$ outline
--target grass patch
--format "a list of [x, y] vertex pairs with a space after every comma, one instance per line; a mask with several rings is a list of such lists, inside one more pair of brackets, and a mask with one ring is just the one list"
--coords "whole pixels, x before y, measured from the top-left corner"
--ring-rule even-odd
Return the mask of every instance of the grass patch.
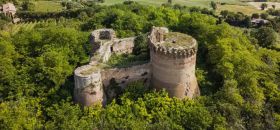
[[174, 48], [178, 47], [182, 47], [186, 48], [192, 46], [193, 44], [193, 38], [190, 36], [186, 34], [175, 32], [170, 32], [166, 34], [165, 33], [165, 38], [166, 38], [164, 43], [163, 44], [164, 46], [169, 47], [174, 47]]
[[219, 13], [224, 10], [227, 10], [231, 12], [242, 12], [243, 14], [250, 15], [254, 13], [261, 13], [265, 11], [259, 10], [256, 8], [252, 6], [248, 5], [218, 5], [217, 12]]
[[43, 22], [28, 22], [24, 23], [12, 24], [10, 25], [3, 29], [8, 32], [12, 35], [14, 35], [21, 30], [24, 30], [29, 31], [33, 29], [36, 25], [41, 23]]
[[35, 6], [35, 10], [33, 11], [38, 12], [57, 12], [62, 11], [63, 7], [61, 5], [59, 1], [36, 1], [34, 2]]
[[113, 54], [110, 58], [108, 62], [106, 63], [110, 66], [113, 67], [122, 68], [129, 67], [135, 65], [143, 64], [148, 62], [149, 61], [148, 54], [135, 55], [131, 54], [123, 54], [119, 55]]

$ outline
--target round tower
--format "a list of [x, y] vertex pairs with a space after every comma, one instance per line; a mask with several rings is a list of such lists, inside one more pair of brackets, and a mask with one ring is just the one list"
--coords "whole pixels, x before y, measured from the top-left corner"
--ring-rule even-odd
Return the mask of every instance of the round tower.
[[153, 87], [157, 89], [166, 89], [171, 97], [183, 98], [186, 96], [192, 98], [199, 95], [199, 89], [196, 78], [195, 73], [196, 58], [197, 46], [197, 41], [190, 36], [182, 33], [174, 32], [168, 32], [168, 29], [163, 27], [153, 27], [149, 37], [150, 46], [151, 64], [152, 77], [151, 82]]
[[74, 97], [76, 102], [83, 105], [84, 106], [89, 106], [93, 105], [97, 103], [103, 103], [101, 104], [105, 105], [105, 96], [103, 90], [101, 76], [100, 70], [94, 65], [86, 65], [81, 67], [80, 67], [75, 70], [75, 76], [74, 74], [75, 84]]

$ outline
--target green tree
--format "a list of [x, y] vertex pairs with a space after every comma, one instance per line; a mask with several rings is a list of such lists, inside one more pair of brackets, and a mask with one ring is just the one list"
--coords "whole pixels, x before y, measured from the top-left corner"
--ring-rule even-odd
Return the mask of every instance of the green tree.
[[34, 11], [35, 9], [35, 4], [29, 1], [24, 1], [21, 6], [23, 7], [21, 8], [25, 11]]
[[262, 3], [260, 7], [263, 11], [264, 10], [269, 6], [265, 3]]
[[228, 10], [224, 10], [219, 13], [224, 17], [222, 18], [227, 18], [228, 14], [229, 16], [229, 11]]
[[276, 7], [276, 5], [272, 5], [272, 8], [275, 9]]
[[262, 27], [258, 29], [254, 32], [253, 33], [252, 35], [258, 40], [258, 44], [263, 47], [269, 47], [267, 48], [273, 47], [276, 43], [277, 35], [276, 33], [272, 28], [268, 27]]
[[261, 13], [260, 17], [263, 19], [267, 19], [269, 15], [266, 13]]
[[1, 102], [0, 105], [0, 128], [3, 129], [10, 129], [14, 130], [21, 129], [42, 129], [43, 125], [42, 113], [42, 109], [39, 103], [40, 100], [38, 99], [27, 99], [21, 98], [23, 99], [19, 99], [16, 101], [11, 101]]
[[168, 3], [171, 4], [172, 4], [172, 0], [168, 0]]
[[69, 103], [69, 102], [62, 101], [58, 104], [53, 104], [51, 107], [47, 108], [47, 114], [49, 118], [50, 118], [48, 122], [46, 122], [45, 127], [47, 129], [58, 129], [62, 130], [71, 129], [82, 129], [80, 130], [88, 129], [92, 129], [96, 128], [96, 122], [99, 122], [98, 117], [101, 111], [101, 106], [96, 106], [93, 108], [87, 108], [81, 109], [81, 107], [80, 106]]
[[253, 19], [258, 19], [260, 17], [259, 13], [253, 13], [251, 17]]
[[210, 5], [214, 11], [215, 10], [217, 9], [217, 5], [216, 2], [212, 1], [211, 0]]

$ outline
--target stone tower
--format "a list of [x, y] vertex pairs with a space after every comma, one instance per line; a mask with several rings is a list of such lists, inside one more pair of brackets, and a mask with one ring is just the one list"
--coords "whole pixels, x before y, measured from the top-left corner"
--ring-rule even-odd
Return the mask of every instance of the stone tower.
[[169, 32], [167, 28], [161, 27], [153, 27], [149, 37], [149, 41], [151, 62], [151, 73], [152, 71], [151, 84], [153, 88], [160, 89], [166, 89], [170, 96], [173, 97], [183, 98], [186, 96], [192, 98], [199, 94], [199, 89], [196, 78], [195, 73], [196, 57], [197, 47], [197, 43], [195, 39], [188, 35], [176, 32]]
[[88, 65], [77, 68], [74, 73], [75, 73], [74, 77], [75, 81], [75, 86], [74, 95], [75, 101], [83, 105], [84, 106], [89, 106], [93, 105], [97, 103], [102, 103], [104, 106], [106, 98], [103, 91], [103, 87], [101, 78], [101, 74], [100, 70], [95, 67], [95, 65], [91, 65], [93, 64], [89, 65]]

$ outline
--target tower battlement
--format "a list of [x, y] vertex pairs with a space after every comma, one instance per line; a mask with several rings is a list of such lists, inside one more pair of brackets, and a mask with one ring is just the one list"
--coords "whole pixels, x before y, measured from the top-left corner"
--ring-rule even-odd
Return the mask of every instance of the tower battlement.
[[149, 37], [150, 43], [150, 49], [155, 53], [167, 56], [167, 57], [180, 58], [187, 58], [197, 54], [197, 41], [189, 35], [176, 32], [169, 32], [167, 28], [161, 27], [153, 27]]
[[152, 44], [150, 47], [150, 48], [154, 53], [164, 55], [168, 57], [179, 58], [186, 58], [190, 57], [194, 55], [196, 55], [197, 51], [197, 48], [195, 47], [191, 48], [183, 49], [178, 48], [166, 47], [160, 44]]

